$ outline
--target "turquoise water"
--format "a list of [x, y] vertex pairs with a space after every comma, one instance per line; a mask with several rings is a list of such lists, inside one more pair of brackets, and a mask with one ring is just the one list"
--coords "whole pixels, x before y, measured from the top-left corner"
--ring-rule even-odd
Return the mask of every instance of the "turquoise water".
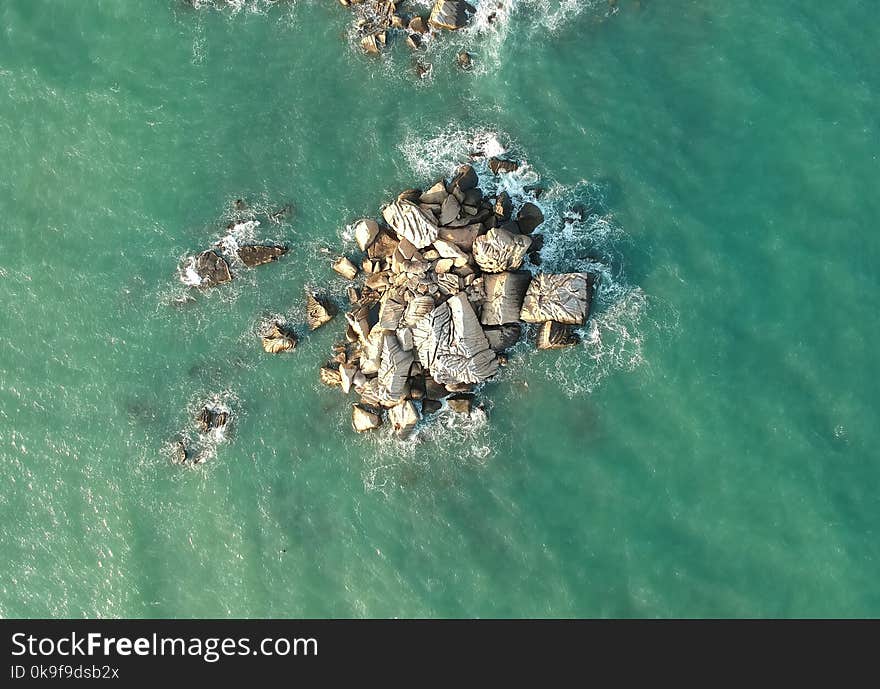
[[[219, 616], [879, 616], [878, 571], [878, 329], [878, 33], [873, 3], [666, 1], [571, 3], [521, 1], [490, 35], [458, 35], [430, 48], [431, 78], [419, 83], [403, 45], [377, 61], [360, 56], [347, 40], [350, 16], [335, 2], [244, 3], [241, 10], [190, 9], [182, 2], [6, 0], [0, 8], [0, 305], [0, 520], [0, 616]], [[466, 424], [437, 423], [409, 445], [350, 433], [347, 400], [317, 383], [317, 371], [341, 330], [337, 321], [306, 337], [291, 356], [265, 356], [253, 332], [272, 313], [302, 323], [304, 285], [342, 291], [320, 249], [345, 242], [347, 223], [375, 212], [392, 194], [450, 171], [475, 140], [510, 149], [545, 185], [551, 268], [599, 261], [605, 277], [585, 344], [575, 351], [536, 354], [522, 347], [500, 380], [483, 390], [489, 413]], [[261, 225], [258, 237], [290, 243], [293, 254], [181, 305], [177, 267], [184, 256], [219, 239], [240, 196], [262, 209], [292, 201], [296, 212], [286, 225]], [[193, 471], [169, 464], [168, 445], [201, 401], [214, 395], [232, 407], [236, 420], [211, 460]], [[561, 213], [585, 201], [597, 212], [563, 235]], [[452, 65], [458, 48], [473, 50], [478, 69], [465, 75]]]

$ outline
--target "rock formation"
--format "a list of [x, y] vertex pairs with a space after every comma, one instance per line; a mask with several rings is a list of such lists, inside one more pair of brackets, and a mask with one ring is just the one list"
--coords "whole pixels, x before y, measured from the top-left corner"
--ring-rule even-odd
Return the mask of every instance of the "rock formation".
[[[340, 256], [332, 267], [348, 281], [358, 278], [356, 263], [359, 259], [363, 276], [347, 290], [352, 306], [346, 314], [345, 340], [333, 346], [333, 357], [319, 371], [323, 383], [360, 398], [353, 408], [352, 425], [359, 433], [380, 427], [386, 415], [396, 437], [407, 438], [422, 419], [444, 409], [463, 414], [472, 412], [475, 387], [492, 378], [507, 359], [504, 353], [521, 341], [523, 321], [538, 324], [537, 343], [541, 349], [565, 347], [577, 340], [570, 326], [583, 324], [588, 313], [594, 278], [584, 273], [533, 276], [529, 270], [519, 270], [529, 256], [527, 267], [538, 265], [544, 215], [536, 203], [517, 201], [502, 190], [488, 197], [480, 188], [480, 178], [472, 165], [464, 165], [448, 180], [442, 179], [425, 189], [406, 189], [382, 209], [382, 220], [361, 219], [354, 225], [354, 238], [363, 255], [354, 261]], [[492, 174], [504, 174], [519, 168], [516, 162], [496, 158], [487, 162]]]
[[[462, 0], [436, 0], [427, 16], [401, 14], [398, 10], [398, 3], [384, 0], [340, 0], [341, 4], [349, 8], [354, 16], [354, 29], [363, 51], [369, 55], [380, 55], [394, 37], [400, 37], [413, 52], [421, 49], [426, 34], [437, 35], [446, 31], [455, 31], [466, 27], [476, 10], [471, 4]], [[470, 68], [470, 54], [462, 52], [458, 58], [459, 64], [466, 69]], [[430, 72], [430, 66], [417, 62], [417, 69], [420, 64], [423, 72]]]

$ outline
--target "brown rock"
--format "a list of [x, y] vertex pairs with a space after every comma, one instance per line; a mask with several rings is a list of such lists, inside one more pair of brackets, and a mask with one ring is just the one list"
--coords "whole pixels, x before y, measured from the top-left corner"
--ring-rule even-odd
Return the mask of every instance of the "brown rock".
[[332, 305], [317, 297], [311, 291], [306, 292], [307, 323], [310, 330], [315, 330], [331, 320], [337, 311]]
[[366, 251], [376, 238], [379, 232], [379, 225], [375, 220], [369, 219], [363, 219], [356, 224], [354, 228], [354, 233], [356, 241], [361, 251]]
[[352, 427], [355, 431], [360, 433], [375, 429], [381, 425], [382, 421], [380, 414], [362, 405], [357, 404], [352, 407], [353, 411], [352, 416]]
[[229, 265], [224, 258], [213, 251], [209, 250], [201, 253], [190, 260], [190, 267], [197, 275], [200, 281], [197, 285], [201, 288], [207, 288], [233, 280], [229, 269]]
[[560, 349], [572, 346], [578, 343], [579, 339], [572, 331], [572, 326], [568, 324], [563, 324], [552, 321], [545, 321], [540, 326], [537, 337], [537, 347], [539, 350], [556, 349]]
[[528, 236], [515, 234], [500, 228], [494, 228], [485, 235], [477, 237], [473, 245], [473, 258], [483, 271], [491, 273], [496, 273], [519, 268], [531, 244], [531, 240]]
[[275, 261], [281, 256], [287, 253], [287, 247], [266, 245], [246, 245], [238, 248], [237, 253], [242, 262], [249, 268], [254, 267]]
[[517, 171], [519, 167], [518, 162], [496, 157], [492, 157], [489, 161], [490, 170], [496, 175]]
[[268, 353], [274, 354], [295, 349], [297, 342], [295, 335], [290, 331], [281, 327], [278, 323], [273, 323], [271, 327], [261, 338], [262, 347]]

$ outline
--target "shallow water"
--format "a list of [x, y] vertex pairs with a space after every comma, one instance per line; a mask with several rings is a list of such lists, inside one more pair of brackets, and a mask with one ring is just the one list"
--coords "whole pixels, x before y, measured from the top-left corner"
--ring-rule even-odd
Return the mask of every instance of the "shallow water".
[[[419, 82], [404, 45], [378, 61], [363, 57], [347, 42], [351, 15], [337, 3], [244, 1], [239, 10], [193, 9], [173, 0], [145, 3], [7, 0], [0, 9], [4, 38], [0, 43], [0, 218], [0, 467], [8, 485], [0, 494], [0, 612], [1, 616], [855, 616], [880, 614], [876, 585], [878, 500], [877, 281], [878, 31], [870, 2], [808, 3], [786, 0], [741, 7], [719, 0], [599, 3], [509, 3], [509, 21], [482, 38], [476, 30], [430, 47], [431, 77]], [[317, 371], [342, 328], [338, 321], [303, 337], [295, 354], [269, 357], [253, 335], [263, 319], [277, 314], [301, 325], [305, 285], [343, 292], [320, 249], [344, 242], [348, 223], [375, 212], [392, 193], [450, 171], [475, 138], [524, 158], [545, 188], [552, 265], [602, 267], [602, 292], [581, 348], [540, 354], [521, 347], [499, 381], [483, 391], [488, 413], [461, 425], [446, 417], [406, 445], [350, 433], [347, 400], [317, 383]], [[258, 238], [290, 243], [292, 254], [206, 293], [185, 289], [177, 273], [183, 257], [222, 238], [238, 197], [265, 211], [293, 202], [290, 221], [257, 227]], [[168, 447], [204, 399], [215, 396], [233, 410], [235, 419], [209, 461], [193, 471], [170, 465]], [[586, 222], [564, 228], [565, 210], [588, 201], [595, 212]], [[475, 52], [476, 70], [464, 75], [453, 64], [462, 46]]]

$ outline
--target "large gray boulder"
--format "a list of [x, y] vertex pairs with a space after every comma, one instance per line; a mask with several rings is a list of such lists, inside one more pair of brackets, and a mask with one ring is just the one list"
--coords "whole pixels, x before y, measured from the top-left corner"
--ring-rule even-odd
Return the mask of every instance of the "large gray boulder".
[[525, 235], [515, 234], [501, 228], [492, 228], [487, 234], [477, 237], [473, 243], [473, 257], [482, 270], [488, 273], [498, 273], [519, 268], [532, 242], [531, 238]]
[[409, 372], [414, 359], [413, 353], [402, 348], [396, 336], [392, 333], [383, 333], [379, 366], [378, 371], [378, 394], [381, 401], [395, 403], [404, 399], [407, 392]]
[[482, 306], [481, 321], [482, 325], [501, 325], [519, 321], [522, 304], [532, 276], [527, 272], [507, 272], [485, 275], [483, 281], [485, 293], [485, 301]]
[[429, 16], [428, 23], [432, 28], [440, 29], [453, 30], [461, 29], [467, 25], [469, 18], [469, 13], [473, 12], [475, 8], [462, 0], [437, 0]]
[[532, 280], [526, 293], [520, 315], [522, 321], [533, 323], [552, 321], [563, 324], [582, 325], [588, 316], [592, 295], [594, 277], [587, 273], [566, 273], [562, 274], [538, 274]]
[[497, 373], [498, 364], [495, 354], [491, 349], [475, 313], [464, 293], [459, 293], [439, 305], [417, 322], [413, 328], [413, 340], [421, 363], [438, 383], [480, 383]]
[[435, 218], [410, 201], [399, 199], [383, 208], [383, 216], [385, 220], [395, 231], [399, 237], [406, 239], [419, 249], [429, 245], [437, 238], [438, 230]]

